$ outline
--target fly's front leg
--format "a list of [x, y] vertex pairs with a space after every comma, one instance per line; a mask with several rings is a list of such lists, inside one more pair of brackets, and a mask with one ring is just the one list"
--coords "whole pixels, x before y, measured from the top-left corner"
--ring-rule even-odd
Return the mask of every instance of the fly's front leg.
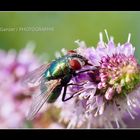
[[79, 72], [74, 72], [72, 73], [75, 78], [78, 74], [79, 74], [90, 71], [96, 70], [97, 68], [95, 66], [94, 68], [85, 70], [83, 70]]
[[72, 85], [79, 86], [83, 86], [87, 81], [83, 82], [80, 82], [83, 84], [78, 84], [70, 83], [66, 85], [68, 86]]
[[85, 70], [79, 72], [75, 72], [74, 75], [75, 76], [79, 75], [78, 74], [90, 71], [98, 69], [95, 67], [94, 68]]

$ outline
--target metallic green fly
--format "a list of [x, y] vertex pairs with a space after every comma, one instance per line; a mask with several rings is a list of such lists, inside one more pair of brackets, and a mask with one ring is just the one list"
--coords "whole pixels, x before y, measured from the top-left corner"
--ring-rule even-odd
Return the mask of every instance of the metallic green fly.
[[68, 53], [62, 57], [59, 58], [55, 60], [48, 64], [44, 64], [32, 72], [25, 76], [23, 80], [24, 84], [29, 85], [39, 86], [40, 88], [41, 93], [39, 93], [35, 98], [34, 96], [33, 101], [27, 117], [30, 120], [34, 118], [37, 113], [41, 108], [45, 102], [50, 103], [54, 103], [61, 93], [62, 88], [64, 88], [64, 90], [62, 96], [62, 101], [66, 101], [72, 98], [73, 96], [73, 95], [67, 98], [66, 99], [67, 87], [73, 84], [69, 83], [72, 77], [76, 76], [80, 73], [87, 71], [89, 70], [85, 70], [78, 72], [83, 66], [88, 65], [92, 65], [90, 64], [89, 64], [87, 59], [82, 56], [78, 54], [74, 51], [68, 51]]

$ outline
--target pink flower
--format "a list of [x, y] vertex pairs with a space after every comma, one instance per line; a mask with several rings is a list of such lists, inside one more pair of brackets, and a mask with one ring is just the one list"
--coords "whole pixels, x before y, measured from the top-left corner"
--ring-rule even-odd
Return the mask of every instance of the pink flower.
[[31, 94], [36, 91], [34, 90], [36, 89], [28, 88], [26, 89], [22, 86], [21, 81], [22, 78], [25, 74], [39, 66], [40, 62], [39, 61], [39, 57], [36, 56], [33, 51], [34, 51], [34, 46], [33, 42], [29, 42], [25, 48], [24, 48], [18, 53], [14, 50], [10, 50], [7, 52], [3, 50], [0, 50], [0, 101], [1, 99], [0, 106], [0, 127], [5, 128], [12, 128], [25, 127], [23, 126], [26, 120], [26, 114], [31, 103]]
[[64, 122], [68, 124], [68, 128], [81, 127], [87, 128], [102, 127], [108, 128], [109, 127], [127, 127], [122, 118], [128, 113], [133, 120], [137, 114], [136, 109], [140, 107], [140, 96], [139, 92], [140, 88], [140, 67], [134, 54], [135, 49], [130, 42], [130, 33], [128, 39], [126, 43], [121, 45], [120, 44], [116, 45], [115, 44], [112, 37], [109, 38], [107, 34], [108, 43], [104, 43], [102, 33], [100, 33], [100, 40], [96, 48], [92, 47], [87, 47], [83, 41], [75, 41], [80, 47], [76, 49], [77, 53], [87, 58], [89, 61], [96, 69], [79, 75], [79, 76], [75, 77], [71, 80], [74, 84], [79, 83], [85, 82], [84, 85], [79, 88], [79, 86], [71, 86], [68, 91], [68, 94], [73, 94], [78, 88], [78, 90], [82, 89], [82, 91], [69, 101], [60, 104], [60, 101], [57, 102], [56, 105], [61, 108], [60, 119]]

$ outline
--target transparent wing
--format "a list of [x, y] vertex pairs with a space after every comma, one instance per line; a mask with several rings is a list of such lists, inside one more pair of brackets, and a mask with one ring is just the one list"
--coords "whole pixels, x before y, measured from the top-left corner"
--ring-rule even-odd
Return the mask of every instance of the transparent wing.
[[38, 68], [24, 76], [22, 80], [21, 79], [21, 83], [24, 85], [22, 86], [38, 86], [40, 83], [43, 75], [46, 70], [46, 68], [47, 70], [50, 65], [51, 64], [49, 64], [44, 64], [42, 65]]
[[57, 85], [59, 85], [61, 80], [60, 79], [58, 80], [52, 80], [45, 82], [43, 81], [41, 84], [41, 88], [40, 86], [41, 90], [41, 93], [37, 95], [34, 97], [33, 96], [33, 101], [27, 117], [28, 120], [32, 120], [41, 108], [43, 105], [48, 99], [54, 89]]

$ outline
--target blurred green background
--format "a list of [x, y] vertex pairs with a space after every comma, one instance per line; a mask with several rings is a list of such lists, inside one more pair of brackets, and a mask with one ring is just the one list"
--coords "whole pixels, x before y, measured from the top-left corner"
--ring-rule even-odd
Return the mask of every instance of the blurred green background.
[[[51, 30], [45, 31], [17, 31], [19, 32], [13, 31], [0, 31], [0, 48], [7, 50], [13, 48], [18, 50], [24, 47], [27, 43], [27, 42], [32, 40], [36, 43], [37, 47], [35, 51], [37, 54], [41, 54], [45, 53], [49, 54], [50, 59], [54, 58], [54, 52], [62, 49], [60, 48], [72, 49], [76, 47], [74, 41], [78, 39], [85, 41], [87, 45], [92, 46], [96, 46], [99, 39], [99, 32], [104, 32], [104, 29], [107, 29], [109, 35], [113, 35], [115, 39], [115, 43], [123, 43], [127, 41], [128, 34], [129, 32], [132, 34], [131, 41], [137, 50], [136, 55], [140, 62], [140, 24], [140, 12], [0, 12], [0, 29], [15, 27], [13, 28], [26, 27], [44, 27], [51, 28]], [[105, 34], [103, 39], [106, 40]]]

